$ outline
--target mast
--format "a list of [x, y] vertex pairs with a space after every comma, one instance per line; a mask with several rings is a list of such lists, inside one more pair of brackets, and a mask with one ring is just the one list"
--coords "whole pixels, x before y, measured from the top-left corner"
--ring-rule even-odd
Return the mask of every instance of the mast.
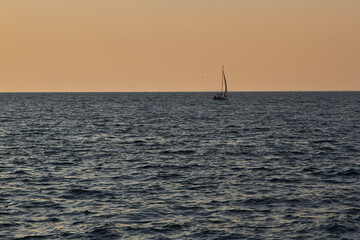
[[222, 66], [222, 69], [223, 81], [225, 85], [225, 89], [224, 96], [227, 97], [227, 84], [225, 75], [224, 70], [224, 66]]
[[222, 65], [222, 75], [221, 88], [221, 94], [223, 94], [224, 86], [223, 88], [224, 84], [223, 78], [224, 72], [223, 68], [224, 68]]

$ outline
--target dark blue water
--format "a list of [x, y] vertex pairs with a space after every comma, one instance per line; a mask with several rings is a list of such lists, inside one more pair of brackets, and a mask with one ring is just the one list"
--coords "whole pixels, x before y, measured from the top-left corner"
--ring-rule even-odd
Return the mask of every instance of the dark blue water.
[[230, 101], [212, 101], [213, 93], [76, 93], [0, 94], [0, 239], [360, 239], [360, 92], [313, 92], [309, 93], [230, 93]]

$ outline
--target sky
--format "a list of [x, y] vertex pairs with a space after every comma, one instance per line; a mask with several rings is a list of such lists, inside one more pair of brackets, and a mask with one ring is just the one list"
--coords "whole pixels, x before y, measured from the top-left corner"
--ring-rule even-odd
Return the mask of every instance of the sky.
[[0, 0], [0, 92], [99, 92], [186, 91], [218, 91], [221, 85], [221, 67], [224, 65], [230, 91], [360, 91], [360, 0], [354, 0], [87, 0]]

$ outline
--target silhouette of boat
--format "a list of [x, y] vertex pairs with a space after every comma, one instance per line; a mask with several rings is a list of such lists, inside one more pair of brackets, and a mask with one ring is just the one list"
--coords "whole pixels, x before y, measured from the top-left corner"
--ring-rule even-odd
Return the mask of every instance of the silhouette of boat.
[[[222, 66], [222, 79], [221, 92], [217, 93], [213, 98], [213, 100], [226, 100], [228, 95], [227, 90], [227, 84], [225, 75], [224, 70], [224, 66]], [[225, 85], [225, 89], [223, 92], [224, 87]]]

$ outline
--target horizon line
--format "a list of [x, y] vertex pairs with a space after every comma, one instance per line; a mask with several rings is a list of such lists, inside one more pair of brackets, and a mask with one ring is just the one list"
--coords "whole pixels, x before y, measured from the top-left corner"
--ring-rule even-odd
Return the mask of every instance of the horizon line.
[[[1, 90], [0, 94], [3, 93], [215, 93], [219, 91], [6, 91], [2, 92]], [[263, 91], [259, 90], [261, 91], [227, 91], [230, 93], [261, 93], [270, 92], [268, 93], [275, 92], [285, 92], [283, 93], [290, 92], [360, 92], [360, 90], [279, 90], [267, 91]]]

